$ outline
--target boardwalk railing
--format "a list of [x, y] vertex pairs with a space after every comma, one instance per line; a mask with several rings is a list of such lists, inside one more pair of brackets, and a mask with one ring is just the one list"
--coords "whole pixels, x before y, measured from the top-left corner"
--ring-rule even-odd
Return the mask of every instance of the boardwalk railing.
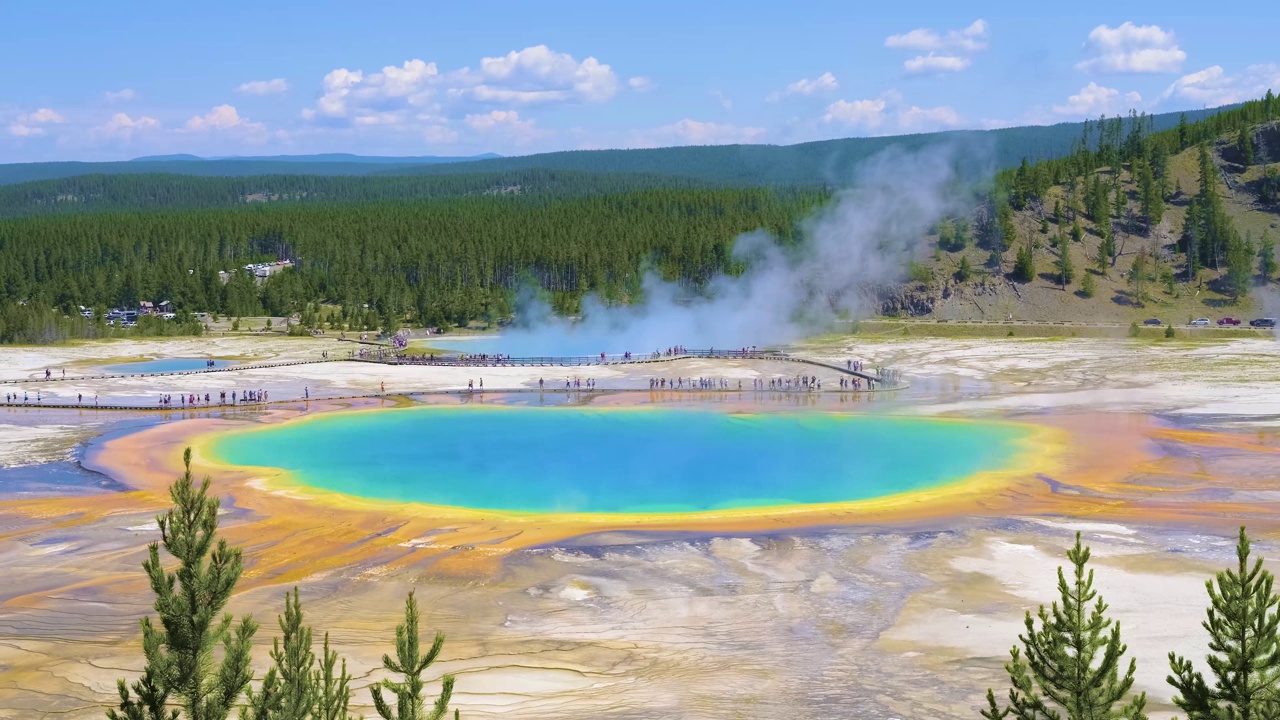
[[[863, 379], [879, 385], [883, 389], [898, 389], [905, 387], [898, 372], [890, 370], [867, 372], [827, 362], [788, 354], [774, 350], [767, 351], [747, 349], [728, 350], [706, 349], [683, 349], [679, 351], [630, 355], [625, 354], [582, 356], [538, 356], [516, 357], [480, 354], [418, 355], [386, 348], [372, 352], [364, 351], [344, 356], [278, 362], [254, 363], [196, 370], [153, 373], [84, 375], [68, 377], [33, 378], [25, 380], [0, 380], [0, 385], [25, 385], [64, 381], [175, 376], [187, 376], [334, 362], [359, 362], [400, 366], [509, 367], [576, 367], [610, 365], [632, 365], [670, 362], [688, 359], [738, 359], [798, 363], [823, 368]], [[100, 409], [146, 409], [145, 406], [114, 406], [101, 405]], [[15, 393], [8, 407], [20, 406]], [[93, 407], [86, 404], [61, 405], [61, 407]], [[52, 407], [48, 403], [31, 406]]]
[[565, 367], [599, 365], [634, 364], [696, 358], [723, 359], [790, 359], [787, 354], [775, 351], [740, 350], [690, 349], [669, 353], [608, 354], [581, 356], [514, 356], [499, 354], [416, 354], [388, 349], [366, 353], [350, 358], [359, 361], [398, 365], [442, 365], [476, 367], [522, 366], [561, 366]]

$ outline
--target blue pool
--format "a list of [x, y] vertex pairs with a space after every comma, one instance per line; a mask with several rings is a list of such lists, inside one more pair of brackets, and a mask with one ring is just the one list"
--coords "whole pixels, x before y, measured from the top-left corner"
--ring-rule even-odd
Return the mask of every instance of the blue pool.
[[[139, 374], [184, 372], [208, 369], [207, 364], [208, 360], [204, 358], [169, 358], [112, 365], [102, 368], [111, 374]], [[213, 360], [213, 368], [220, 368], [232, 365], [232, 361], [222, 360]]]
[[378, 499], [519, 512], [685, 512], [744, 507], [831, 503], [879, 497], [937, 486], [1009, 465], [1027, 431], [1013, 424], [819, 413], [736, 414], [712, 410], [633, 408], [606, 409], [463, 406], [327, 414], [300, 421], [214, 436], [210, 454], [228, 464], [284, 469], [297, 481], [326, 490]]

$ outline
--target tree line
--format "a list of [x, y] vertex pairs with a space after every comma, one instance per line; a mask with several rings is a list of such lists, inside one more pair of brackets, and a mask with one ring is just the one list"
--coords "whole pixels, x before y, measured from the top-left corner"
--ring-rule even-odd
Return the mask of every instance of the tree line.
[[435, 199], [473, 195], [530, 195], [548, 199], [607, 194], [657, 188], [681, 189], [720, 186], [712, 183], [689, 178], [656, 175], [534, 169], [501, 172], [381, 177], [303, 175], [260, 175], [237, 177], [215, 177], [174, 174], [92, 174], [0, 186], [0, 217], [116, 211], [165, 210], [243, 206], [248, 203], [296, 203], [321, 204]]
[[[217, 533], [220, 500], [209, 495], [210, 478], [196, 484], [190, 468], [191, 449], [184, 451], [184, 474], [169, 488], [173, 507], [157, 519], [162, 540], [150, 544], [143, 567], [155, 596], [154, 608], [159, 624], [144, 616], [141, 622], [144, 671], [136, 681], [118, 680], [119, 703], [105, 713], [109, 720], [225, 720], [236, 710], [242, 720], [356, 720], [350, 711], [352, 677], [325, 633], [317, 656], [312, 629], [306, 625], [297, 587], [285, 595], [285, 608], [278, 620], [281, 636], [272, 640], [271, 665], [255, 687], [252, 663], [253, 641], [259, 626], [249, 615], [238, 620], [225, 610], [243, 570], [242, 549], [229, 546]], [[419, 630], [421, 614], [413, 591], [406, 598], [404, 623], [395, 628], [394, 654], [383, 655], [383, 667], [392, 677], [370, 685], [376, 713], [385, 720], [440, 720], [447, 715], [454, 685], [453, 675], [444, 675], [440, 694], [428, 708], [423, 675], [442, 653], [445, 637], [439, 631], [425, 648]], [[161, 560], [161, 547], [179, 564], [168, 569]]]
[[[55, 308], [70, 317], [81, 305], [101, 309], [169, 299], [177, 308], [236, 317], [297, 314], [317, 302], [341, 305], [344, 320], [386, 328], [406, 321], [427, 326], [446, 327], [509, 315], [514, 292], [527, 285], [547, 294], [559, 311], [574, 312], [585, 293], [597, 293], [609, 302], [635, 302], [647, 271], [694, 289], [718, 273], [742, 271], [731, 260], [732, 241], [742, 233], [763, 228], [785, 245], [801, 241], [803, 219], [829, 198], [826, 190], [749, 188], [691, 189], [658, 188], [584, 197], [461, 196], [437, 200], [330, 204], [287, 204], [231, 208], [58, 215], [0, 220], [0, 307]], [[274, 275], [262, 285], [240, 269], [246, 264], [290, 258], [295, 268]]]
[[[1024, 616], [1025, 631], [1010, 651], [1010, 660], [1005, 666], [1011, 686], [1002, 698], [989, 688], [981, 716], [989, 720], [1146, 720], [1147, 694], [1132, 692], [1137, 665], [1135, 659], [1124, 660], [1128, 648], [1122, 641], [1120, 624], [1107, 615], [1109, 607], [1093, 587], [1094, 575], [1088, 564], [1092, 553], [1077, 533], [1074, 547], [1069, 550], [1070, 574], [1058, 567], [1058, 600]], [[1170, 651], [1168, 683], [1175, 691], [1173, 702], [1192, 720], [1263, 720], [1280, 716], [1280, 596], [1275, 591], [1273, 574], [1264, 568], [1262, 558], [1251, 559], [1251, 544], [1244, 527], [1239, 528], [1235, 564], [1205, 583], [1210, 602], [1203, 625], [1210, 637], [1204, 664], [1207, 675], [1187, 658]]]

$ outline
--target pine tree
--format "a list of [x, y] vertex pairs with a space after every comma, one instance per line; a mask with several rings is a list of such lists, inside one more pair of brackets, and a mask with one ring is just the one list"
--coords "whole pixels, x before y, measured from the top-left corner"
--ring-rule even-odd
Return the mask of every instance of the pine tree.
[[1075, 547], [1066, 554], [1074, 568], [1071, 580], [1058, 568], [1058, 588], [1060, 600], [1047, 609], [1042, 605], [1038, 612], [1039, 628], [1030, 611], [1025, 616], [1026, 634], [1018, 636], [1023, 648], [1011, 648], [1011, 660], [1005, 667], [1011, 681], [1007, 707], [1000, 707], [992, 690], [988, 690], [988, 706], [981, 714], [990, 720], [1001, 720], [1007, 716], [1020, 720], [1089, 720], [1118, 718], [1145, 720], [1145, 693], [1132, 696], [1125, 702], [1134, 682], [1137, 661], [1131, 659], [1122, 677], [1120, 670], [1127, 647], [1122, 643], [1119, 624], [1106, 616], [1107, 605], [1093, 588], [1093, 571], [1086, 571], [1091, 549], [1082, 546], [1077, 532]]
[[1146, 231], [1148, 235], [1154, 226], [1161, 222], [1165, 208], [1161, 189], [1153, 174], [1151, 166], [1145, 162], [1140, 162], [1138, 166], [1138, 178], [1141, 209], [1145, 222]]
[[1012, 208], [1006, 203], [1000, 203], [997, 219], [997, 224], [998, 236], [993, 246], [998, 246], [1002, 251], [1012, 247], [1017, 239], [1017, 231], [1013, 216]]
[[1144, 305], [1147, 295], [1147, 286], [1150, 279], [1150, 272], [1148, 258], [1145, 252], [1135, 256], [1127, 277], [1133, 301], [1138, 305]]
[[1169, 656], [1172, 673], [1167, 680], [1177, 691], [1173, 701], [1188, 714], [1188, 720], [1210, 720], [1218, 718], [1238, 718], [1242, 720], [1259, 720], [1280, 716], [1278, 693], [1280, 689], [1280, 615], [1276, 609], [1280, 599], [1275, 593], [1273, 574], [1264, 569], [1261, 557], [1250, 566], [1250, 543], [1244, 527], [1240, 527], [1237, 546], [1237, 567], [1219, 572], [1215, 580], [1205, 583], [1211, 601], [1203, 627], [1210, 633], [1209, 655], [1206, 660], [1215, 681], [1212, 688], [1190, 661], [1171, 652]]
[[1086, 272], [1082, 279], [1080, 293], [1084, 298], [1092, 298], [1096, 293], [1096, 284], [1092, 273]]
[[955, 278], [957, 281], [962, 283], [968, 281], [972, 275], [972, 268], [967, 255], [961, 257], [960, 262], [955, 273]]
[[[383, 666], [387, 671], [403, 676], [403, 681], [397, 682], [388, 679], [371, 687], [375, 709], [384, 720], [440, 720], [446, 715], [454, 683], [454, 676], [448, 675], [443, 676], [441, 693], [430, 713], [425, 708], [422, 674], [439, 656], [446, 637], [438, 631], [430, 648], [425, 655], [420, 653], [419, 614], [414, 592], [410, 592], [406, 601], [405, 623], [396, 627], [396, 659], [384, 654]], [[395, 695], [395, 709], [386, 703], [382, 693], [384, 689]]]
[[1067, 243], [1063, 242], [1059, 244], [1059, 250], [1060, 254], [1057, 263], [1057, 267], [1060, 283], [1064, 291], [1073, 282], [1075, 270], [1072, 262], [1070, 249]]
[[1114, 234], [1108, 227], [1102, 235], [1099, 247], [1099, 263], [1114, 266], [1118, 255], [1117, 247]]
[[1276, 274], [1277, 267], [1277, 263], [1275, 255], [1275, 243], [1271, 238], [1268, 230], [1264, 229], [1258, 251], [1258, 269], [1261, 279], [1264, 284], [1270, 283]]
[[338, 653], [330, 649], [329, 636], [326, 632], [319, 666], [313, 677], [313, 686], [316, 693], [315, 720], [356, 720], [348, 712], [350, 697], [349, 685], [351, 678], [346, 669], [346, 660], [342, 659], [340, 668], [338, 664]]
[[278, 619], [283, 638], [275, 638], [270, 655], [274, 663], [264, 677], [259, 693], [247, 692], [248, 710], [243, 720], [311, 720], [317, 699], [313, 673], [315, 658], [312, 648], [312, 630], [303, 625], [303, 615], [296, 586], [292, 593], [285, 596], [285, 613]]
[[1227, 265], [1227, 284], [1233, 294], [1233, 300], [1237, 302], [1248, 295], [1252, 282], [1253, 259], [1255, 252], [1252, 246], [1251, 240], [1242, 240], [1237, 232], [1232, 231], [1228, 239], [1226, 255]]
[[1116, 220], [1123, 220], [1127, 206], [1127, 196], [1123, 189], [1119, 170], [1117, 170], [1114, 175], [1113, 183], [1114, 203], [1113, 215]]
[[1033, 249], [1029, 240], [1019, 248], [1017, 253], [1014, 268], [1012, 272], [1014, 279], [1024, 282], [1029, 282], [1033, 280], [1035, 276], [1034, 253]]
[[[235, 627], [231, 613], [217, 617], [226, 605], [242, 571], [241, 549], [228, 547], [225, 540], [217, 537], [219, 499], [209, 496], [210, 479], [206, 477], [197, 489], [191, 473], [191, 448], [183, 453], [185, 473], [169, 490], [175, 507], [157, 518], [162, 543], [152, 543], [143, 566], [150, 579], [162, 628], [155, 627], [149, 617], [142, 620], [143, 645], [146, 662], [143, 678], [132, 685], [133, 695], [122, 678], [118, 683], [120, 705], [106, 714], [112, 720], [177, 720], [179, 709], [169, 707], [173, 697], [187, 720], [225, 720], [252, 679], [250, 663], [251, 640], [258, 626], [247, 616]], [[160, 563], [159, 544], [181, 563], [175, 572], [167, 572]], [[220, 644], [223, 650], [221, 662], [214, 662], [214, 648]]]
[[1252, 165], [1254, 161], [1255, 155], [1252, 136], [1246, 127], [1241, 127], [1238, 134], [1237, 141], [1237, 148], [1240, 153], [1245, 165]]

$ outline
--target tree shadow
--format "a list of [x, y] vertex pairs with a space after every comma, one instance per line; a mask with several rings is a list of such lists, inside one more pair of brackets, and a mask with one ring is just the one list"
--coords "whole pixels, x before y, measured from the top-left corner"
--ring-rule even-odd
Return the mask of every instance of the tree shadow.
[[1141, 302], [1131, 292], [1124, 290], [1119, 290], [1112, 296], [1112, 303], [1126, 307], [1141, 308], [1146, 306]]

